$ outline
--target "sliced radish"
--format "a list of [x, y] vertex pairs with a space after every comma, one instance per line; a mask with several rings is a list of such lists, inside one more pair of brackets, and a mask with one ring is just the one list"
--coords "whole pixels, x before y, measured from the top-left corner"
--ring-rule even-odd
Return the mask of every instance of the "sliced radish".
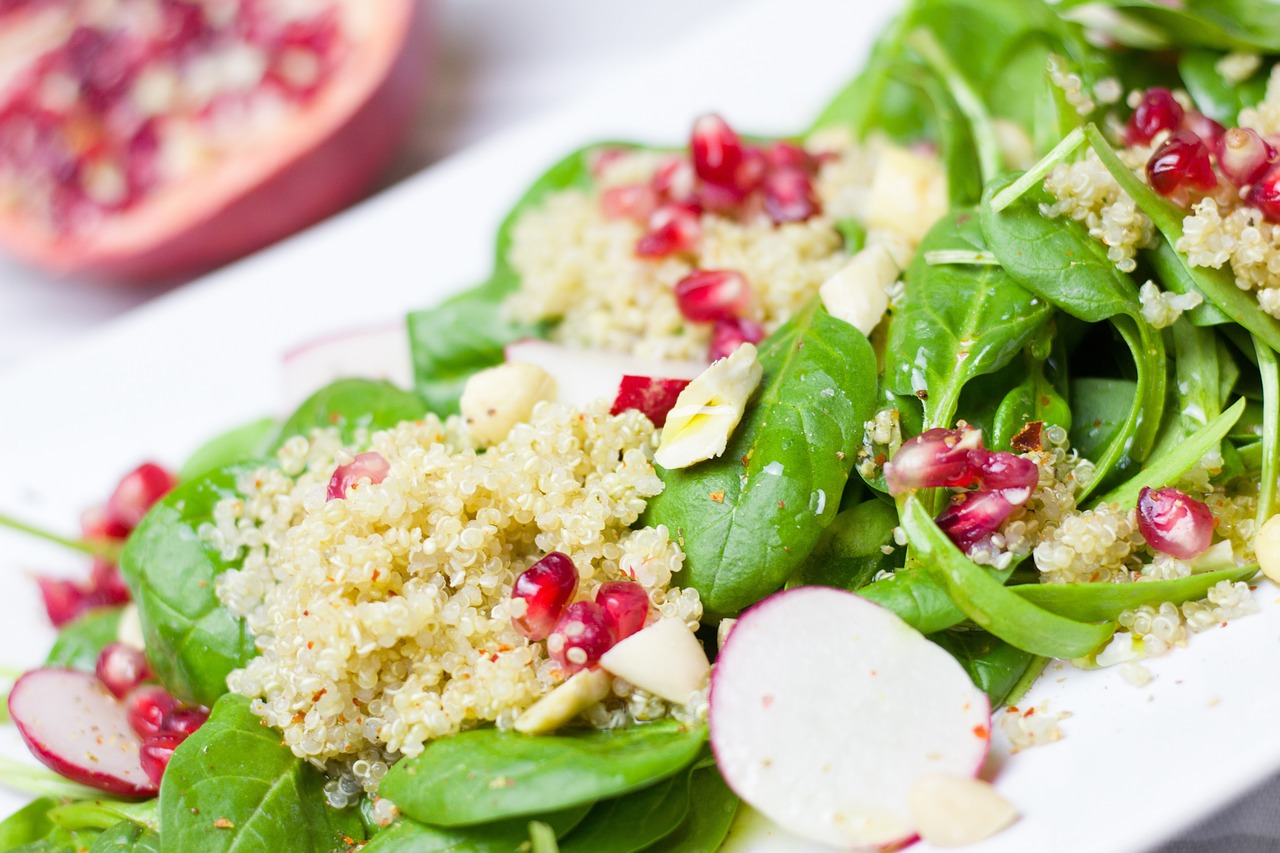
[[710, 740], [725, 780], [741, 798], [785, 829], [810, 840], [857, 850], [902, 844], [917, 833], [909, 809], [909, 794], [920, 779], [940, 774], [973, 777], [980, 769], [989, 746], [989, 701], [952, 657], [886, 610], [853, 594], [827, 588], [803, 587], [773, 595], [741, 615], [725, 643], [711, 680]]
[[689, 380], [699, 375], [706, 367], [706, 363], [697, 361], [668, 361], [587, 350], [534, 339], [526, 339], [507, 346], [505, 353], [507, 362], [523, 362], [540, 366], [556, 379], [560, 390], [560, 401], [581, 407], [600, 398], [617, 401], [624, 376], [659, 377], [666, 379]]
[[52, 769], [71, 780], [112, 793], [133, 796], [149, 796], [157, 793], [157, 786], [143, 769], [139, 755], [141, 741], [129, 724], [125, 704], [112, 697], [94, 674], [71, 670], [46, 668], [28, 672], [15, 683], [8, 701], [9, 712], [23, 739], [35, 757]]
[[338, 332], [297, 346], [284, 355], [282, 377], [284, 411], [291, 411], [319, 389], [340, 378], [363, 378], [389, 381], [402, 387], [411, 387], [413, 383], [412, 365], [407, 334], [403, 322], [382, 326]]

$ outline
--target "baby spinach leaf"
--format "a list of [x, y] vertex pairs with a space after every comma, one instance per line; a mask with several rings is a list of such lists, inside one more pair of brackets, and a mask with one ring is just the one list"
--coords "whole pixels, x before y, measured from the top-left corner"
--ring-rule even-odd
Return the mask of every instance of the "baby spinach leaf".
[[579, 826], [560, 841], [560, 853], [635, 853], [665, 838], [682, 823], [690, 808], [690, 774], [681, 772], [638, 791], [598, 803]]
[[95, 840], [87, 853], [160, 853], [160, 836], [156, 831], [124, 819], [106, 830]]
[[[790, 585], [821, 585], [856, 591], [868, 585], [880, 570], [893, 568], [898, 561], [893, 553], [886, 555], [882, 549], [894, 546], [893, 530], [899, 524], [896, 508], [889, 503], [874, 497], [840, 513], [825, 530], [810, 555], [800, 566]], [[900, 559], [902, 550], [894, 548]]]
[[1022, 584], [1009, 588], [1023, 599], [1057, 615], [1083, 622], [1100, 622], [1116, 619], [1124, 611], [1146, 605], [1156, 605], [1166, 601], [1178, 604], [1203, 598], [1213, 586], [1224, 580], [1234, 582], [1248, 580], [1258, 573], [1256, 564], [1241, 567], [1191, 575], [1187, 577], [1167, 580], [1147, 580], [1131, 583]]
[[[414, 853], [511, 853], [521, 849], [528, 837], [529, 818], [517, 818], [468, 827], [446, 828], [426, 825], [402, 816], [394, 823], [374, 836], [372, 840], [361, 849], [361, 853], [399, 853], [410, 850]], [[538, 821], [549, 827], [558, 838], [568, 833], [584, 819], [592, 808], [589, 803], [565, 810], [536, 816]]]
[[308, 762], [298, 758], [281, 742], [280, 735], [253, 714], [245, 697], [229, 693], [217, 702], [208, 721], [175, 751], [162, 779], [160, 797], [163, 852], [269, 850], [279, 853], [336, 853], [350, 849], [350, 840], [363, 840], [363, 827], [356, 809], [334, 810], [326, 804], [321, 773]]
[[1224, 56], [1223, 52], [1201, 49], [1194, 49], [1181, 53], [1178, 62], [1178, 71], [1187, 90], [1198, 109], [1207, 116], [1227, 126], [1236, 126], [1240, 111], [1244, 108], [1258, 104], [1265, 97], [1268, 69], [1272, 63], [1264, 63], [1262, 67], [1248, 78], [1238, 82], [1228, 82], [1216, 68]]
[[1254, 340], [1263, 390], [1263, 412], [1262, 454], [1259, 473], [1258, 502], [1256, 520], [1259, 527], [1275, 514], [1277, 492], [1277, 481], [1280, 476], [1280, 367], [1275, 353], [1255, 336]]
[[[1176, 4], [1165, 3], [1160, 0], [1103, 0], [1100, 4], [1114, 11], [1117, 18], [1103, 29], [1107, 35], [1119, 43], [1147, 49], [1164, 47], [1177, 48], [1200, 46], [1222, 50], [1280, 52], [1280, 9], [1273, 4], [1254, 0], [1181, 0]], [[1063, 0], [1060, 5], [1065, 11], [1095, 3], [1099, 0]], [[1104, 18], [1095, 23], [1101, 25]]]
[[998, 708], [1010, 701], [1010, 696], [1041, 658], [1013, 646], [986, 632], [963, 628], [957, 628], [930, 635], [929, 639], [950, 653], [964, 668], [975, 685], [989, 696], [993, 708]]
[[1035, 655], [1070, 659], [1086, 655], [1106, 643], [1116, 629], [1112, 623], [1094, 624], [1068, 619], [1031, 604], [967, 558], [936, 525], [918, 498], [912, 495], [904, 503], [902, 524], [924, 570], [940, 580], [957, 606], [980, 627], [1013, 646]]
[[183, 482], [198, 478], [216, 469], [238, 462], [259, 458], [267, 453], [270, 445], [278, 432], [278, 424], [274, 418], [263, 418], [234, 428], [211, 439], [193, 452], [179, 470], [178, 479]]
[[9, 850], [42, 839], [54, 830], [55, 826], [47, 816], [50, 809], [56, 806], [56, 801], [49, 797], [41, 797], [28, 803], [0, 822], [0, 850]]
[[695, 764], [689, 779], [691, 803], [685, 818], [675, 830], [647, 849], [647, 853], [706, 853], [719, 849], [727, 835], [738, 809], [739, 801], [723, 780], [713, 759]]
[[863, 423], [872, 416], [875, 404], [876, 360], [867, 339], [849, 324], [831, 317], [815, 299], [761, 344], [758, 357], [764, 374], [754, 402], [749, 404], [722, 457], [683, 469], [661, 471], [665, 489], [649, 503], [643, 520], [646, 525], [665, 524], [684, 549], [690, 585], [697, 589], [709, 614], [730, 615], [784, 585], [815, 546], [822, 531], [835, 515], [863, 434]]
[[237, 479], [258, 467], [250, 462], [220, 469], [179, 486], [156, 504], [129, 538], [120, 565], [138, 608], [149, 658], [156, 675], [169, 690], [184, 701], [210, 705], [226, 691], [225, 677], [256, 654], [252, 639], [242, 621], [231, 616], [216, 598], [215, 579], [222, 572], [240, 568], [241, 558], [229, 559], [199, 534], [201, 526], [211, 521], [217, 502], [238, 495]]
[[1047, 377], [1045, 360], [1027, 356], [1028, 375], [1005, 395], [996, 412], [989, 445], [997, 449], [1010, 450], [1012, 438], [1024, 429], [1027, 423], [1035, 421], [1043, 422], [1046, 428], [1056, 425], [1069, 430], [1071, 423], [1071, 410], [1066, 400]]
[[403, 813], [424, 823], [454, 827], [540, 814], [619, 796], [665, 779], [689, 764], [701, 750], [706, 736], [705, 728], [688, 728], [670, 720], [613, 731], [588, 730], [567, 732], [553, 736], [529, 736], [492, 729], [478, 729], [430, 742], [419, 756], [401, 760], [387, 772], [379, 791], [398, 805]]
[[857, 591], [859, 595], [890, 610], [921, 633], [932, 634], [949, 628], [965, 620], [966, 616], [953, 601], [944, 583], [918, 566], [901, 569]]
[[105, 830], [115, 827], [120, 821], [126, 821], [147, 829], [158, 830], [159, 826], [158, 802], [154, 798], [146, 800], [134, 801], [103, 799], [76, 801], [57, 806], [48, 812], [49, 819], [56, 824], [70, 830], [92, 829]]
[[1221, 413], [1220, 369], [1217, 336], [1211, 328], [1194, 325], [1184, 316], [1177, 319], [1169, 331], [1174, 344], [1175, 389], [1178, 397], [1178, 408], [1182, 434], [1190, 435]]
[[358, 430], [373, 431], [390, 428], [401, 422], [421, 419], [428, 409], [419, 396], [387, 382], [355, 378], [336, 380], [314, 393], [282, 424], [270, 448], [273, 453], [293, 436], [306, 435], [314, 429], [338, 427], [345, 443], [354, 441]]
[[934, 226], [924, 240], [906, 276], [906, 291], [890, 322], [885, 357], [885, 387], [900, 395], [917, 394], [924, 399], [925, 428], [952, 426], [962, 387], [974, 377], [994, 372], [1011, 361], [1051, 317], [1051, 306], [1015, 281], [999, 267], [949, 264], [929, 265], [924, 258], [927, 252], [947, 250], [984, 250], [974, 211], [958, 211]]
[[[1136, 399], [1136, 384], [1132, 380], [1089, 377], [1072, 379], [1071, 392], [1073, 421], [1069, 433], [1070, 446], [1086, 458], [1097, 460], [1108, 447], [1117, 442]], [[1122, 464], [1116, 471], [1121, 474], [1126, 468]]]
[[[1158, 280], [1165, 289], [1179, 294], [1202, 293], [1190, 274], [1184, 261], [1166, 240], [1160, 238], [1155, 247], [1143, 251], [1142, 256], [1151, 266]], [[1198, 306], [1182, 314], [1193, 324], [1199, 326], [1212, 326], [1228, 324], [1236, 322], [1212, 302], [1204, 299]]]
[[91, 610], [61, 628], [45, 662], [45, 666], [94, 671], [99, 654], [106, 645], [116, 641], [118, 628], [123, 607], [115, 607]]

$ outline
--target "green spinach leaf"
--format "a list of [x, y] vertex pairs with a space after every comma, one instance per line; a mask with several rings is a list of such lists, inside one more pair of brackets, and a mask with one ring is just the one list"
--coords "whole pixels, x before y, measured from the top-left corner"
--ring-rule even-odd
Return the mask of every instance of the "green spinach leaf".
[[87, 853], [160, 853], [160, 836], [156, 831], [124, 819], [106, 830], [95, 840]]
[[[894, 568], [900, 561], [902, 550], [894, 548], [893, 530], [899, 522], [895, 507], [877, 498], [872, 498], [841, 512], [825, 530], [810, 555], [801, 565], [789, 585], [821, 585], [856, 591], [871, 583], [878, 571]], [[890, 555], [883, 552], [886, 547], [895, 549]]]
[[987, 694], [994, 708], [1000, 707], [1011, 701], [1010, 697], [1030, 672], [1036, 670], [1037, 663], [1042, 660], [1035, 655], [1017, 648], [986, 632], [963, 628], [957, 628], [929, 636], [931, 640], [950, 653], [964, 668], [975, 685]]
[[665, 524], [684, 549], [690, 585], [697, 589], [709, 614], [730, 615], [784, 585], [814, 548], [822, 531], [835, 515], [863, 434], [863, 423], [874, 413], [876, 375], [875, 356], [865, 337], [849, 324], [831, 317], [815, 300], [762, 343], [759, 354], [764, 376], [754, 402], [749, 404], [722, 457], [679, 470], [661, 471], [665, 489], [649, 503], [643, 520], [646, 525]]
[[357, 809], [334, 810], [326, 804], [321, 773], [308, 762], [298, 758], [281, 741], [279, 733], [265, 725], [250, 711], [248, 698], [229, 693], [217, 702], [208, 721], [174, 752], [159, 789], [163, 852], [269, 850], [279, 853], [346, 853], [352, 840], [364, 839], [363, 827]]
[[1059, 616], [1084, 622], [1098, 622], [1114, 620], [1124, 611], [1147, 605], [1155, 606], [1166, 601], [1178, 604], [1203, 598], [1214, 585], [1223, 580], [1235, 582], [1251, 579], [1258, 571], [1256, 564], [1242, 567], [1208, 572], [1170, 580], [1147, 580], [1131, 583], [1021, 584], [1009, 588], [1023, 599]]
[[[389, 827], [381, 831], [361, 849], [361, 853], [400, 853], [411, 850], [415, 853], [513, 853], [522, 849], [529, 835], [530, 818], [517, 818], [468, 827], [447, 828], [427, 825], [402, 816]], [[538, 815], [535, 819], [550, 827], [557, 837], [563, 837], [584, 819], [592, 808], [589, 803], [558, 812]]]
[[93, 609], [61, 628], [45, 662], [45, 666], [94, 671], [99, 654], [106, 645], [116, 641], [123, 607]]
[[205, 475], [216, 469], [242, 461], [260, 458], [268, 452], [270, 445], [278, 433], [278, 424], [274, 418], [264, 418], [234, 428], [211, 439], [193, 452], [179, 470], [178, 477], [179, 482], [186, 482]]
[[221, 499], [238, 496], [237, 478], [258, 466], [247, 463], [223, 468], [181, 485], [154, 506], [128, 540], [120, 565], [137, 604], [150, 661], [158, 678], [171, 692], [185, 701], [210, 705], [226, 691], [225, 677], [256, 654], [252, 639], [242, 621], [232, 617], [216, 598], [215, 580], [223, 571], [239, 569], [241, 558], [228, 559], [199, 533], [202, 525], [211, 522], [215, 506]]
[[738, 809], [739, 801], [723, 780], [713, 759], [695, 764], [691, 773], [689, 784], [691, 803], [687, 815], [677, 828], [648, 849], [646, 853], [706, 853], [719, 849], [727, 835]]
[[292, 436], [309, 434], [312, 429], [338, 427], [345, 443], [354, 441], [359, 430], [373, 431], [392, 427], [401, 422], [421, 419], [428, 410], [424, 401], [417, 395], [384, 381], [351, 378], [337, 380], [314, 393], [282, 424], [271, 446], [273, 452]]
[[1091, 23], [1116, 42], [1145, 49], [1203, 47], [1224, 50], [1280, 52], [1280, 9], [1270, 3], [1247, 0], [1181, 0], [1176, 5], [1153, 0], [1062, 0], [1059, 7], [1068, 11], [1087, 5], [1106, 7], [1114, 13], [1112, 17], [1090, 17]]
[[1257, 104], [1264, 99], [1271, 63], [1266, 63], [1256, 72], [1247, 79], [1237, 82], [1228, 82], [1216, 68], [1224, 54], [1218, 51], [1196, 49], [1186, 51], [1179, 57], [1178, 70], [1183, 82], [1196, 105], [1202, 113], [1227, 126], [1237, 126], [1240, 110]]
[[665, 838], [682, 823], [690, 808], [690, 773], [677, 773], [648, 787], [623, 796], [598, 803], [582, 823], [560, 842], [560, 853], [635, 853]]
[[663, 780], [689, 765], [704, 746], [705, 728], [687, 728], [670, 720], [609, 732], [595, 730], [567, 732], [553, 736], [531, 736], [482, 728], [431, 742], [418, 756], [401, 760], [388, 771], [379, 790], [411, 818], [434, 825], [454, 827], [529, 816], [619, 796]]

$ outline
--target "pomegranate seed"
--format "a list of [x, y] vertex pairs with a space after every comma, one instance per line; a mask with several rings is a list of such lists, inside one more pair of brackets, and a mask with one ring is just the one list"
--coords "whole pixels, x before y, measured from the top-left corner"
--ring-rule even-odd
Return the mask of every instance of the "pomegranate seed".
[[764, 339], [764, 329], [752, 321], [743, 318], [719, 319], [713, 327], [708, 353], [708, 361], [715, 361], [730, 355], [744, 343], [757, 343]]
[[1219, 185], [1211, 163], [1209, 150], [1202, 139], [1189, 131], [1180, 130], [1174, 132], [1153, 154], [1146, 166], [1147, 177], [1152, 187], [1163, 195], [1168, 196], [1183, 188], [1193, 188], [1208, 192]]
[[645, 224], [658, 206], [658, 195], [652, 187], [644, 184], [633, 184], [613, 187], [604, 191], [601, 198], [602, 211], [607, 219], [631, 219]]
[[649, 221], [649, 230], [636, 244], [636, 254], [641, 257], [662, 257], [681, 252], [690, 252], [696, 247], [701, 238], [701, 224], [696, 209], [688, 205], [672, 204], [663, 204], [655, 210]]
[[77, 26], [66, 42], [65, 49], [70, 73], [80, 82], [80, 97], [96, 111], [106, 112], [122, 99], [136, 73], [140, 57], [122, 34], [107, 34], [100, 30], [85, 26]]
[[607, 624], [616, 642], [634, 634], [644, 626], [649, 611], [649, 601], [647, 593], [641, 585], [633, 581], [615, 581], [602, 584], [596, 592], [595, 601], [603, 608]]
[[1193, 110], [1186, 113], [1181, 124], [1181, 129], [1187, 130], [1197, 135], [1208, 145], [1211, 151], [1219, 152], [1226, 130], [1221, 124], [1197, 111]]
[[603, 176], [610, 166], [627, 155], [628, 151], [622, 148], [606, 148], [592, 153], [590, 167], [593, 176], [598, 179]]
[[197, 730], [208, 720], [210, 713], [208, 709], [201, 706], [175, 708], [164, 715], [159, 724], [159, 730], [161, 734], [177, 736], [184, 739]]
[[671, 155], [660, 163], [651, 182], [652, 189], [663, 202], [691, 203], [694, 199], [697, 180], [692, 163], [682, 155]]
[[950, 504], [936, 519], [939, 528], [966, 554], [991, 536], [1015, 509], [1000, 491], [969, 491], [954, 496]]
[[54, 627], [61, 627], [70, 622], [88, 610], [87, 596], [76, 583], [68, 580], [40, 577], [36, 579], [43, 601], [47, 616]]
[[1147, 144], [1161, 131], [1172, 130], [1180, 126], [1184, 116], [1184, 110], [1168, 89], [1161, 87], [1149, 88], [1127, 123], [1124, 136], [1125, 145]]
[[554, 628], [577, 589], [578, 573], [571, 559], [561, 552], [550, 552], [519, 575], [513, 585], [512, 598], [523, 600], [526, 604], [524, 615], [513, 617], [513, 626], [522, 636], [535, 641], [547, 638]]
[[611, 648], [616, 640], [609, 627], [608, 617], [603, 607], [595, 602], [581, 601], [569, 605], [564, 611], [547, 640], [547, 651], [565, 673], [572, 674], [584, 669], [596, 666], [601, 656]]
[[1207, 505], [1174, 488], [1152, 489], [1144, 486], [1139, 496], [1137, 510], [1139, 531], [1150, 547], [1179, 559], [1190, 559], [1209, 549], [1216, 521]]
[[126, 526], [130, 531], [137, 526], [150, 508], [176, 486], [176, 479], [171, 473], [159, 465], [149, 462], [141, 465], [123, 478], [107, 501], [104, 511], [108, 524]]
[[352, 462], [338, 467], [330, 479], [327, 490], [327, 500], [345, 499], [349, 489], [362, 479], [368, 479], [371, 484], [378, 484], [384, 481], [390, 470], [389, 462], [377, 451], [368, 451], [355, 456]]
[[984, 454], [981, 431], [969, 429], [950, 430], [935, 427], [904, 442], [883, 469], [890, 495], [898, 495], [913, 489], [943, 487], [966, 487], [974, 484], [976, 477], [970, 453]]
[[129, 725], [143, 739], [156, 736], [160, 731], [161, 723], [167, 714], [179, 707], [179, 701], [160, 685], [146, 685], [138, 688], [126, 698], [126, 709]]
[[1009, 503], [1016, 506], [1025, 503], [1039, 482], [1039, 468], [1033, 461], [1008, 452], [992, 452], [984, 450], [974, 450], [969, 452], [969, 464], [976, 473], [979, 489], [999, 491]]
[[686, 379], [671, 379], [629, 375], [624, 375], [622, 379], [610, 413], [615, 416], [628, 409], [636, 409], [645, 415], [657, 427], [664, 426], [668, 414], [675, 404], [680, 394], [691, 381]]
[[177, 735], [158, 735], [144, 740], [139, 750], [139, 759], [143, 770], [154, 784], [159, 785], [175, 750], [179, 747], [185, 738]]
[[1233, 128], [1226, 132], [1222, 140], [1219, 157], [1219, 164], [1224, 175], [1236, 186], [1243, 186], [1252, 183], [1260, 177], [1270, 164], [1276, 160], [1277, 154], [1276, 150], [1251, 129]]
[[82, 536], [87, 539], [110, 540], [124, 540], [132, 530], [118, 521], [108, 519], [105, 509], [100, 507], [96, 507], [83, 511], [81, 518], [81, 526]]
[[695, 172], [702, 180], [721, 185], [735, 186], [738, 168], [743, 156], [743, 147], [739, 137], [722, 118], [714, 114], [707, 114], [697, 119], [693, 127], [690, 144]]
[[743, 152], [742, 158], [735, 172], [734, 187], [744, 194], [749, 193], [757, 188], [770, 168], [763, 151], [754, 147], [745, 147]]
[[782, 168], [769, 173], [763, 180], [762, 189], [765, 210], [773, 222], [779, 224], [806, 220], [821, 210], [809, 177], [804, 171], [794, 168]]
[[96, 663], [95, 671], [98, 678], [108, 690], [118, 699], [122, 699], [150, 677], [151, 673], [145, 655], [141, 650], [117, 642], [108, 644], [100, 653]]
[[698, 206], [703, 210], [724, 215], [738, 215], [748, 194], [733, 186], [708, 183], [702, 183], [695, 193], [694, 198]]
[[730, 270], [696, 270], [677, 282], [674, 288], [677, 304], [682, 315], [692, 322], [710, 322], [738, 317], [747, 307], [750, 297], [750, 291], [746, 280], [740, 273]]
[[108, 606], [126, 603], [131, 599], [129, 590], [119, 569], [115, 564], [96, 558], [93, 562], [89, 580], [87, 598], [92, 602], [92, 606]]
[[811, 175], [817, 172], [818, 161], [802, 147], [793, 143], [779, 140], [771, 143], [764, 149], [763, 154], [766, 164], [770, 170], [778, 170], [786, 168], [794, 168]]
[[1246, 196], [1246, 203], [1260, 210], [1267, 219], [1273, 222], [1280, 222], [1280, 165], [1272, 165], [1254, 182]]

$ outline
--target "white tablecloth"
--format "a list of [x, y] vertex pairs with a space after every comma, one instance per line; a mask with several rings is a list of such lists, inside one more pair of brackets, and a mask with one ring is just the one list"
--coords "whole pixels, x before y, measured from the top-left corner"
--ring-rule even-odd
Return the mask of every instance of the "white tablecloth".
[[[650, 0], [633, 4], [601, 3], [588, 0], [436, 0], [438, 55], [431, 98], [424, 108], [421, 124], [407, 151], [396, 166], [390, 180], [413, 173], [483, 137], [566, 100], [680, 40], [689, 38], [739, 7], [731, 0]], [[55, 281], [0, 258], [0, 370], [67, 343], [156, 296], [161, 291], [110, 287]], [[1157, 853], [1263, 853], [1280, 850], [1280, 776], [1263, 789], [1160, 849]], [[1129, 780], [1099, 780], [1099, 784], [1115, 784], [1120, 797], [1126, 784], [1142, 785], [1140, 774]]]

